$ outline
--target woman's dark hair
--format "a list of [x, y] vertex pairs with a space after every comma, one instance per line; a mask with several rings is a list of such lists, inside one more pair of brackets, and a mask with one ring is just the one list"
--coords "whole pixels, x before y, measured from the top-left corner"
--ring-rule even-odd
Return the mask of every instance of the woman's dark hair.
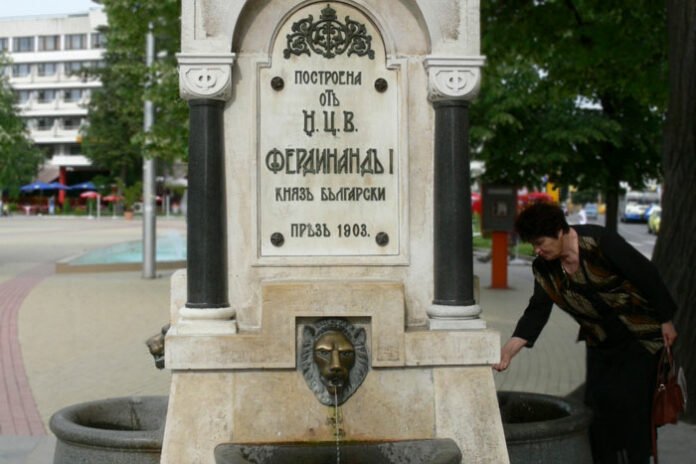
[[526, 242], [531, 242], [536, 239], [542, 237], [547, 237], [556, 238], [561, 230], [566, 234], [569, 230], [569, 226], [565, 218], [564, 213], [560, 207], [554, 204], [546, 202], [539, 202], [530, 205], [521, 211], [515, 222], [515, 229], [520, 238]]

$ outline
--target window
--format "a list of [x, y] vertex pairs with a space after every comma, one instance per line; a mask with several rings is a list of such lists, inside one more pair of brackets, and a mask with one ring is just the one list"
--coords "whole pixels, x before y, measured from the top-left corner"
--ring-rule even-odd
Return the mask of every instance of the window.
[[49, 36], [39, 36], [38, 41], [38, 51], [55, 51], [60, 50], [60, 35], [51, 35]]
[[82, 71], [90, 66], [90, 61], [71, 61], [64, 63], [65, 74], [71, 76], [80, 74]]
[[7, 38], [0, 38], [0, 52], [5, 52], [9, 51], [9, 42]]
[[44, 90], [39, 90], [38, 93], [38, 99], [39, 103], [49, 103], [54, 101], [56, 96], [56, 91], [51, 89], [48, 89]]
[[28, 90], [19, 90], [15, 92], [16, 100], [16, 102], [21, 105], [25, 104], [29, 101], [31, 96], [31, 92]]
[[42, 117], [37, 119], [37, 124], [36, 126], [37, 130], [42, 131], [52, 130], [54, 123], [54, 118]]
[[68, 147], [68, 151], [70, 155], [80, 155], [81, 153], [81, 146], [78, 144], [70, 144]]
[[34, 37], [14, 37], [13, 40], [13, 52], [34, 52]]
[[65, 130], [75, 130], [79, 128], [81, 120], [77, 117], [65, 117], [67, 118], [63, 118], [62, 124], [62, 128]]
[[37, 72], [38, 76], [46, 77], [47, 76], [55, 76], [57, 71], [57, 63], [39, 63], [37, 66]]
[[15, 77], [27, 77], [30, 75], [31, 71], [31, 65], [26, 63], [22, 63], [20, 64], [16, 64], [12, 65], [12, 76]]
[[81, 100], [82, 96], [82, 90], [80, 89], [68, 89], [64, 91], [64, 93], [63, 98], [65, 102], [78, 102]]
[[65, 50], [81, 50], [87, 48], [86, 34], [69, 34], [65, 36]]
[[106, 43], [105, 36], [103, 33], [92, 33], [91, 36], [91, 49], [105, 48]]

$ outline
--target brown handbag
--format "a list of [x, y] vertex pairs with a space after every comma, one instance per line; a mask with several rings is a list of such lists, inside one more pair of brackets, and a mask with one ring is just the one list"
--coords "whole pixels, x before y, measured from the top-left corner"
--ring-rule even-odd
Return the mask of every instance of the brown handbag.
[[658, 367], [657, 382], [653, 402], [653, 424], [657, 427], [667, 424], [676, 424], [678, 420], [680, 413], [684, 411], [686, 402], [686, 396], [680, 383], [680, 374], [683, 379], [683, 374], [681, 369], [677, 370], [671, 350], [668, 347], [663, 350]]
[[677, 369], [674, 360], [672, 353], [669, 347], [665, 347], [659, 360], [657, 375], [657, 381], [653, 399], [652, 418], [652, 439], [654, 462], [658, 464], [657, 451], [656, 428], [668, 424], [677, 424], [680, 413], [685, 410], [687, 397], [686, 394], [686, 386], [683, 372], [681, 368]]

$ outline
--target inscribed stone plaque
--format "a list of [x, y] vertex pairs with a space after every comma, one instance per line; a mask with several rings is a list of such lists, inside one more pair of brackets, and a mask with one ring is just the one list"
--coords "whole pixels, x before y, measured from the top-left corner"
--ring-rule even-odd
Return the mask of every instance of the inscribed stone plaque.
[[387, 69], [384, 42], [378, 30], [366, 15], [357, 9], [339, 2], [309, 4], [293, 13], [280, 28], [274, 42], [270, 66], [259, 67], [258, 190], [258, 236], [261, 257], [320, 256], [393, 256], [399, 254], [400, 228], [400, 155], [398, 148], [399, 119], [398, 100], [398, 70]]

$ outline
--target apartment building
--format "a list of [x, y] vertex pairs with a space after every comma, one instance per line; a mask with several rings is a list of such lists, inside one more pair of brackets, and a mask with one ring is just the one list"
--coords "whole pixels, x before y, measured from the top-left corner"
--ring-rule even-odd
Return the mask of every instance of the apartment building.
[[86, 68], [99, 66], [103, 63], [104, 37], [97, 28], [106, 25], [106, 16], [100, 8], [80, 14], [0, 18], [0, 48], [10, 59], [11, 63], [4, 70], [15, 93], [20, 114], [25, 121], [32, 139], [46, 155], [46, 162], [39, 174], [39, 180], [49, 182], [57, 179], [66, 184], [81, 180], [79, 172], [90, 171], [90, 161], [81, 153], [80, 136], [80, 127], [86, 123], [87, 107], [91, 92], [102, 84], [96, 79], [85, 77], [82, 71]]

